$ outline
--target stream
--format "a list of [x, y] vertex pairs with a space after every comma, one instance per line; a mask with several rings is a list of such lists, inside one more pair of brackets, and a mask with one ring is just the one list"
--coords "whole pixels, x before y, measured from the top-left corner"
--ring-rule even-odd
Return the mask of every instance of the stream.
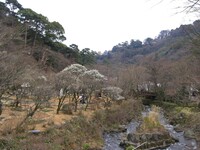
[[[163, 113], [161, 113], [160, 116], [160, 122], [170, 134], [173, 137], [179, 140], [179, 142], [172, 144], [168, 147], [163, 150], [196, 150], [198, 149], [196, 140], [194, 139], [189, 139], [185, 137], [184, 136], [184, 132], [179, 132], [175, 131], [174, 126], [170, 125], [167, 120], [166, 118], [165, 120]], [[112, 133], [104, 133], [104, 145], [103, 150], [124, 150], [123, 148], [119, 146], [119, 145], [123, 138], [129, 134], [130, 133], [134, 133], [139, 125], [139, 123], [135, 121], [133, 121], [126, 125], [127, 130], [126, 132]], [[145, 117], [148, 113], [150, 110], [150, 108], [148, 106], [142, 114], [143, 117]]]

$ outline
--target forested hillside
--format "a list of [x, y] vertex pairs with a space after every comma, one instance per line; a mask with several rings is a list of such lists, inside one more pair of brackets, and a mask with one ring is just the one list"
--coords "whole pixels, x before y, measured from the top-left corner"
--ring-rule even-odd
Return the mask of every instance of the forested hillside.
[[99, 61], [101, 62], [105, 60], [106, 60], [112, 63], [133, 64], [143, 63], [147, 61], [149, 60], [147, 59], [153, 59], [157, 61], [160, 60], [167, 60], [176, 61], [188, 56], [195, 52], [194, 38], [199, 35], [200, 29], [200, 21], [198, 20], [194, 22], [193, 23], [193, 24], [186, 25], [182, 25], [179, 27], [175, 29], [169, 30], [165, 30], [161, 31], [159, 35], [153, 39], [154, 38], [147, 37], [144, 41], [136, 40], [132, 39], [130, 42], [126, 41], [114, 46], [111, 51], [106, 51], [103, 55], [99, 57]]
[[0, 50], [8, 53], [19, 53], [25, 55], [22, 57], [30, 57], [30, 61], [32, 59], [36, 61], [38, 66], [41, 68], [49, 70], [58, 71], [64, 68], [65, 66], [76, 62], [85, 65], [95, 63], [95, 57], [96, 53], [88, 48], [82, 49], [84, 50], [79, 50], [78, 45], [74, 44], [68, 46], [62, 43], [66, 40], [64, 29], [60, 23], [55, 21], [50, 22], [47, 17], [32, 10], [28, 8], [25, 8], [15, 0], [13, 1], [8, 0], [4, 3], [0, 1]]

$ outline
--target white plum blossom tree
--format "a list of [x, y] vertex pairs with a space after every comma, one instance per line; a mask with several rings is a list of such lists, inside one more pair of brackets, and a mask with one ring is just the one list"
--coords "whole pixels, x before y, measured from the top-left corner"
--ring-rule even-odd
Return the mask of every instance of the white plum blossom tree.
[[110, 99], [115, 101], [124, 100], [125, 99], [122, 95], [121, 97], [121, 93], [124, 91], [120, 88], [118, 87], [108, 86], [110, 87], [103, 88], [103, 91], [104, 95], [105, 95], [110, 98]]
[[101, 90], [101, 89], [103, 86], [104, 81], [108, 80], [107, 79], [105, 76], [98, 72], [100, 71], [97, 70], [87, 70], [89, 71], [85, 71], [80, 77], [80, 78], [82, 82], [82, 88], [87, 96], [88, 98], [86, 102], [86, 105], [85, 110], [86, 110], [90, 101], [91, 101], [92, 95], [96, 90]]
[[92, 97], [92, 94], [97, 90], [101, 90], [103, 86], [104, 81], [106, 81], [107, 80], [105, 76], [98, 72], [100, 71], [96, 70], [87, 70], [87, 68], [86, 67], [79, 64], [72, 64], [64, 69], [56, 75], [56, 79], [55, 86], [57, 93], [58, 97], [58, 101], [57, 114], [58, 114], [60, 110], [64, 103], [65, 99], [67, 95], [72, 96], [72, 101], [73, 101], [75, 105], [75, 111], [77, 111], [79, 97], [81, 93], [84, 98], [87, 97], [88, 97], [86, 104], [85, 110], [86, 110], [90, 101]]
[[79, 64], [72, 64], [64, 69], [56, 75], [56, 79], [55, 86], [57, 92], [58, 98], [57, 114], [58, 114], [60, 110], [64, 103], [65, 99], [67, 95], [72, 95], [72, 100], [74, 101], [75, 105], [75, 111], [77, 111], [78, 99], [80, 94], [80, 90], [81, 84], [79, 77], [86, 71], [87, 71], [87, 69], [86, 67]]
[[64, 73], [68, 73], [72, 75], [74, 75], [74, 77], [78, 77], [78, 76], [88, 70], [87, 69], [86, 67], [79, 64], [74, 64], [70, 65], [69, 67], [67, 67], [60, 72], [61, 74]]

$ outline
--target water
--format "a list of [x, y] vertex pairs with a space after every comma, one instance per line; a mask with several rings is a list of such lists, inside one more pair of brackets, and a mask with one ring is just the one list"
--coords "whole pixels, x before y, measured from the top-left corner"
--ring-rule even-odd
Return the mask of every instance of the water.
[[197, 144], [196, 140], [192, 139], [188, 139], [184, 137], [184, 132], [179, 132], [175, 131], [174, 126], [170, 125], [164, 116], [162, 112], [160, 115], [160, 122], [170, 134], [174, 138], [179, 140], [180, 141], [176, 143], [169, 146], [166, 150], [197, 150]]
[[[174, 126], [170, 125], [166, 119], [165, 119], [163, 114], [161, 112], [160, 118], [160, 122], [166, 129], [170, 134], [173, 137], [179, 140], [180, 141], [176, 143], [169, 146], [168, 148], [164, 149], [165, 150], [198, 150], [197, 143], [194, 139], [188, 139], [184, 137], [184, 132], [176, 132], [174, 128]], [[127, 132], [123, 133], [105, 133], [104, 136], [104, 140], [105, 144], [103, 148], [103, 150], [124, 150], [119, 145], [123, 138], [129, 134], [135, 132], [137, 127], [139, 126], [139, 123], [135, 121], [131, 121], [126, 127], [127, 127]], [[144, 117], [147, 115], [150, 110], [151, 109], [147, 108], [146, 111], [143, 112], [142, 115]]]
[[104, 144], [103, 150], [123, 150], [123, 148], [119, 146], [119, 145], [123, 138], [127, 136], [128, 134], [136, 131], [136, 128], [140, 125], [138, 124], [140, 123], [133, 121], [131, 122], [126, 126], [127, 130], [124, 134], [124, 132], [120, 133], [105, 133], [104, 136], [104, 140], [105, 146]]
[[122, 134], [124, 133], [105, 133], [104, 136], [104, 140], [105, 144], [103, 148], [103, 150], [122, 150], [124, 149], [119, 146], [119, 145], [121, 141], [121, 139], [123, 136]]

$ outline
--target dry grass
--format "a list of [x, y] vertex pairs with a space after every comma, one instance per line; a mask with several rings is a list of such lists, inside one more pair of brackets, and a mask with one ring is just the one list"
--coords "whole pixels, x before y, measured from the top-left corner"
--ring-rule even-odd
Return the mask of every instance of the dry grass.
[[150, 132], [164, 132], [165, 130], [164, 126], [161, 125], [159, 121], [160, 115], [160, 108], [155, 106], [152, 106], [152, 110], [149, 112], [148, 116], [144, 117], [143, 121], [139, 129], [139, 132], [147, 133]]
[[130, 100], [126, 100], [128, 101], [125, 101], [120, 105], [117, 104], [108, 109], [97, 111], [96, 111], [94, 116], [93, 119], [96, 122], [98, 122], [100, 127], [102, 127], [107, 130], [114, 130], [118, 129], [120, 125], [125, 124], [126, 124], [132, 120], [133, 119], [137, 119], [141, 116], [142, 106], [140, 101]]
[[[102, 109], [102, 107], [99, 107], [100, 103], [104, 101], [97, 101], [93, 100], [86, 111], [84, 111], [85, 105], [79, 104], [79, 107], [77, 112], [73, 112], [73, 114], [71, 115], [63, 114], [62, 111], [58, 114], [56, 114], [57, 104], [58, 100], [57, 99], [53, 99], [51, 100], [50, 101], [50, 107], [46, 107], [42, 109], [37, 111], [33, 117], [31, 119], [31, 125], [29, 120], [27, 123], [27, 129], [25, 130], [31, 130], [36, 129], [42, 131], [44, 131], [54, 126], [60, 126], [73, 118], [78, 116], [80, 112], [87, 118], [91, 119], [95, 111], [99, 109]], [[30, 106], [26, 105], [22, 105], [22, 106], [19, 110], [12, 107], [5, 106], [3, 110], [3, 112], [0, 119], [0, 134], [5, 135], [5, 134], [9, 134], [12, 130], [16, 128], [17, 126], [23, 119], [26, 115], [26, 109]], [[69, 99], [66, 99], [65, 103], [69, 103]], [[42, 121], [37, 121], [39, 120], [44, 120]]]

